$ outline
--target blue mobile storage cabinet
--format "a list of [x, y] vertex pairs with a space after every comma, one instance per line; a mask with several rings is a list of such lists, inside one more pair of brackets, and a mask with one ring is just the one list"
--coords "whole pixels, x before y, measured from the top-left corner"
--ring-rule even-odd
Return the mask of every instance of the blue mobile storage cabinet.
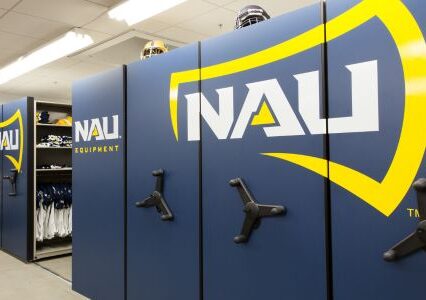
[[[177, 142], [170, 125], [170, 103], [168, 102], [171, 72], [178, 72], [187, 68], [197, 69], [199, 65], [199, 44], [192, 44], [142, 62], [129, 65], [127, 75], [128, 80], [127, 131], [127, 198], [128, 225], [127, 248], [127, 299], [176, 299], [197, 300], [200, 296], [200, 197], [199, 174], [200, 153], [199, 142], [188, 143], [184, 140]], [[157, 211], [155, 207], [142, 207], [146, 198], [154, 196], [159, 191], [170, 212]], [[199, 81], [183, 86], [182, 94], [199, 93]], [[179, 110], [179, 121], [182, 126], [182, 134], [186, 131], [186, 110]], [[159, 180], [163, 181], [162, 187], [156, 184]], [[168, 215], [173, 219], [165, 219]]]
[[[33, 98], [29, 97], [2, 105], [2, 136], [3, 150], [0, 151], [2, 164], [2, 178], [1, 233], [1, 246], [4, 251], [23, 261], [31, 261], [34, 253], [33, 248], [34, 239], [33, 230], [34, 199], [33, 184], [33, 114], [34, 101]], [[3, 137], [6, 133], [9, 137], [6, 142]]]
[[[233, 67], [232, 74], [222, 76], [218, 68], [214, 78], [201, 81], [201, 93], [218, 113], [222, 110], [221, 106], [233, 101], [233, 123], [228, 133], [218, 137], [219, 130], [214, 131], [214, 120], [202, 116], [201, 132], [203, 232], [203, 300], [258, 299], [327, 299], [326, 274], [326, 232], [324, 196], [326, 186], [323, 178], [290, 164], [285, 164], [261, 153], [280, 152], [304, 153], [325, 158], [325, 141], [322, 135], [304, 135], [272, 137], [266, 135], [286, 128], [291, 121], [277, 113], [289, 113], [282, 105], [287, 101], [291, 110], [298, 111], [298, 82], [295, 77], [299, 74], [313, 71], [322, 72], [322, 49], [320, 45], [307, 51], [277, 62], [235, 73], [238, 68], [245, 68], [251, 63], [247, 61]], [[321, 23], [321, 6], [317, 4], [228, 34], [201, 42], [201, 76], [209, 72], [208, 67], [248, 56], [270, 48], [303, 33]], [[245, 212], [244, 199], [239, 186], [230, 181], [237, 178], [242, 180], [256, 203], [266, 205], [277, 205], [286, 208], [287, 213], [261, 219], [259, 228], [253, 230], [249, 240], [238, 244], [233, 241], [249, 220]], [[325, 107], [320, 98], [318, 109]], [[262, 57], [258, 56], [256, 63], [262, 64]], [[308, 283], [310, 288], [301, 288]]]
[[[2, 191], [3, 185], [1, 185], [0, 192], [0, 249], [2, 249], [2, 232], [3, 214], [3, 198]], [[3, 171], [2, 164], [3, 166], [3, 161], [4, 160], [0, 159], [0, 178], [3, 178]], [[0, 114], [2, 117], [3, 106], [4, 105], [0, 105]], [[1, 136], [3, 136], [3, 129], [0, 129]], [[1, 116], [1, 121], [3, 121], [3, 119]]]
[[[354, 112], [351, 106], [351, 92], [357, 84], [361, 84], [364, 91], [377, 84], [377, 97], [368, 103], [370, 111], [377, 110], [379, 117], [378, 130], [368, 132], [329, 134], [330, 161], [353, 169], [374, 181], [357, 174], [351, 181], [371, 184], [353, 193], [349, 191], [352, 187], [337, 177], [340, 169], [330, 168], [331, 188], [330, 192], [331, 208], [334, 300], [381, 299], [393, 300], [404, 299], [421, 299], [425, 297], [426, 257], [425, 252], [421, 250], [395, 261], [387, 262], [382, 258], [385, 252], [416, 230], [417, 225], [426, 215], [419, 217], [416, 191], [411, 187], [412, 182], [426, 175], [426, 164], [423, 158], [426, 144], [425, 111], [426, 97], [424, 83], [416, 85], [425, 76], [426, 64], [426, 7], [423, 0], [387, 1], [327, 0], [327, 21], [346, 15], [357, 26], [327, 43], [328, 53], [329, 126], [332, 118], [351, 116]], [[360, 80], [352, 75], [353, 70], [366, 67], [376, 71], [378, 76], [366, 76]], [[334, 35], [335, 26], [329, 23], [327, 30], [328, 35]], [[348, 16], [355, 11], [357, 16]]]
[[[73, 187], [73, 239], [72, 286], [74, 290], [92, 299], [113, 300], [124, 299], [125, 269], [125, 168], [125, 96], [126, 92], [125, 67], [120, 67], [106, 73], [75, 82], [72, 88], [73, 112]], [[81, 124], [79, 128], [75, 123]]]

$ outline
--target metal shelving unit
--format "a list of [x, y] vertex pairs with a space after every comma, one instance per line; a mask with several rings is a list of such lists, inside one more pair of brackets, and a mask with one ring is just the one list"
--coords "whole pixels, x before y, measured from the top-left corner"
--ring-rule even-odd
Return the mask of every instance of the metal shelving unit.
[[[72, 167], [68, 167], [53, 169], [42, 169], [37, 167], [44, 164], [51, 165], [53, 164], [71, 166], [72, 158], [72, 152], [63, 150], [71, 150], [71, 147], [53, 147], [37, 146], [42, 136], [50, 134], [59, 135], [72, 135], [72, 126], [66, 125], [39, 123], [35, 120], [34, 125], [34, 207], [36, 207], [36, 196], [37, 184], [43, 183], [71, 182], [72, 176]], [[34, 229], [33, 248], [33, 260], [35, 260], [72, 253], [72, 237], [60, 238], [55, 238], [51, 240], [46, 240], [42, 242], [37, 242], [35, 236], [35, 231]], [[72, 115], [72, 106], [68, 104], [56, 103], [40, 101], [35, 101], [34, 113], [42, 111], [48, 111], [50, 115], [50, 120], [63, 118], [67, 115]], [[36, 209], [34, 209], [34, 224], [36, 220]]]
[[36, 149], [50, 149], [48, 150], [55, 149], [73, 149], [70, 147], [50, 147], [40, 146], [36, 146]]
[[63, 125], [53, 124], [41, 123], [37, 123], [36, 126], [43, 127], [61, 127], [70, 128], [73, 126], [69, 125]]
[[63, 243], [59, 243], [53, 244], [55, 243], [49, 243], [47, 244], [42, 248], [38, 250], [36, 255], [36, 259], [41, 259], [50, 257], [64, 255], [73, 253], [72, 252], [72, 248], [71, 241], [67, 241]]
[[50, 169], [36, 169], [36, 172], [49, 172], [47, 173], [53, 172], [51, 173], [55, 172], [68, 171], [72, 171], [72, 168], [65, 167], [67, 168]]

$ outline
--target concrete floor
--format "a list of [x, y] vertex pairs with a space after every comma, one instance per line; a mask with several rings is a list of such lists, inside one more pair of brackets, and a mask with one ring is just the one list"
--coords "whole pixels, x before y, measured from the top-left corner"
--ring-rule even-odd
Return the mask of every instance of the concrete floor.
[[67, 281], [71, 281], [72, 279], [72, 256], [68, 255], [70, 256], [67, 256], [56, 258], [39, 261], [37, 262], [37, 266], [38, 265], [67, 280]]
[[35, 264], [26, 264], [1, 251], [0, 252], [0, 300], [7, 300], [69, 300], [73, 299], [77, 300], [86, 298], [72, 291], [70, 283]]

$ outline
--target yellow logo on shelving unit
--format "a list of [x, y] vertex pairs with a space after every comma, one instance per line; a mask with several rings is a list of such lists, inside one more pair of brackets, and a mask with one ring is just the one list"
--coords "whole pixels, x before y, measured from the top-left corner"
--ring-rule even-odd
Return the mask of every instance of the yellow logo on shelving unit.
[[[8, 154], [5, 155], [9, 160], [17, 171], [19, 172], [21, 171], [23, 155], [24, 142], [24, 138], [23, 131], [24, 133], [22, 116], [19, 108], [7, 121], [0, 122], [0, 126], [3, 130], [0, 136], [1, 143], [0, 144], [0, 150], [13, 151], [19, 151], [17, 158], [12, 155]], [[16, 122], [18, 123], [18, 129], [6, 129], [11, 125]]]
[[[178, 125], [178, 100], [179, 86], [182, 84], [226, 76], [253, 69], [279, 61], [336, 39], [355, 29], [374, 18], [378, 18], [387, 28], [395, 43], [401, 59], [405, 83], [405, 98], [404, 117], [399, 142], [392, 161], [384, 178], [378, 181], [354, 169], [322, 158], [292, 153], [277, 152], [273, 153], [262, 153], [262, 155], [275, 158], [295, 164], [323, 176], [352, 193], [385, 215], [390, 216], [400, 204], [410, 187], [418, 171], [424, 155], [426, 144], [426, 123], [423, 119], [426, 115], [426, 43], [420, 28], [415, 19], [403, 2], [399, 0], [364, 0], [344, 13], [327, 22], [326, 27], [322, 24], [295, 37], [272, 47], [250, 55], [215, 65], [171, 74], [170, 85], [170, 114], [172, 126], [176, 139], [179, 140]], [[268, 107], [262, 107], [256, 119], [261, 124], [266, 124], [273, 121], [269, 116], [270, 112]], [[231, 128], [233, 120], [227, 120], [229, 127], [217, 126], [217, 133], [227, 137], [227, 130]], [[195, 130], [192, 134], [195, 140], [199, 135]], [[192, 110], [194, 116], [199, 110], [203, 107]], [[242, 137], [243, 130], [234, 136]], [[273, 87], [275, 83], [271, 81], [266, 83]], [[325, 27], [327, 31], [327, 37], [324, 41]], [[276, 92], [280, 92], [279, 87], [275, 86]], [[371, 61], [369, 66], [372, 67], [375, 62]], [[348, 128], [347, 132], [356, 132]], [[220, 92], [225, 93], [230, 91], [222, 90]], [[307, 78], [308, 74], [301, 74]], [[373, 114], [372, 121], [376, 120]], [[300, 131], [295, 123], [296, 129]]]
[[99, 136], [99, 133], [97, 127], [96, 129], [96, 125], [92, 133], [92, 136], [95, 137]]
[[85, 142], [91, 141], [93, 137], [96, 141], [113, 140], [119, 138], [119, 115], [114, 115], [111, 117], [94, 118], [90, 120], [76, 121], [75, 124], [75, 141], [78, 143], [81, 139]]
[[[119, 132], [119, 115], [114, 115], [110, 117], [94, 118], [89, 120], [75, 121], [74, 131], [74, 153], [79, 154], [109, 153], [115, 152], [119, 152], [119, 144], [111, 144], [109, 143], [105, 144], [103, 143], [121, 139]], [[79, 144], [84, 142], [86, 145]], [[94, 142], [96, 143], [89, 143]]]

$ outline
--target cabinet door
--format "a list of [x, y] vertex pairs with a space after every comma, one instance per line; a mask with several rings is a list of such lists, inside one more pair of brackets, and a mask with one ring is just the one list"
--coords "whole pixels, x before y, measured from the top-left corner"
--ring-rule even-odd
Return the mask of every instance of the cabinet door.
[[[415, 190], [411, 186], [416, 179], [426, 176], [426, 166], [423, 158], [426, 142], [426, 93], [424, 81], [426, 74], [426, 45], [424, 37], [426, 26], [426, 9], [423, 0], [381, 1], [327, 0], [328, 72], [329, 94], [330, 169], [332, 214], [332, 243], [334, 286], [334, 296], [335, 300], [368, 299], [419, 299], [425, 296], [426, 254], [421, 250], [415, 251], [411, 256], [403, 256], [398, 249], [399, 260], [389, 262], [384, 260], [384, 253], [416, 230], [419, 222]], [[389, 252], [386, 258], [391, 259]]]
[[26, 261], [32, 257], [32, 251], [33, 245], [31, 241], [33, 234], [33, 228], [32, 224], [33, 214], [32, 196], [33, 168], [32, 164], [33, 126], [33, 101], [29, 97], [24, 99], [5, 104], [3, 106], [3, 131], [1, 144], [3, 149], [2, 162], [3, 176], [3, 204], [2, 243], [3, 249], [7, 252], [20, 259]]
[[[2, 236], [3, 210], [3, 195], [1, 192], [0, 197], [0, 249], [2, 249]], [[3, 125], [4, 127], [3, 120], [3, 114], [2, 116], [3, 109], [3, 105], [0, 105], [0, 121]], [[0, 178], [3, 178], [3, 169], [2, 167], [3, 161], [4, 160], [0, 159], [0, 170], [1, 170], [0, 174]], [[0, 130], [1, 136], [3, 136], [3, 126]], [[3, 154], [0, 150], [0, 154], [2, 155]]]
[[73, 84], [73, 154], [72, 158], [73, 170], [72, 178], [73, 190], [73, 289], [82, 294], [92, 299], [119, 300], [125, 297], [125, 154], [125, 115], [124, 111], [125, 103], [125, 69], [121, 67], [113, 70], [78, 81]]
[[[128, 82], [127, 127], [128, 138], [127, 151], [127, 168], [128, 226], [127, 237], [128, 241], [127, 266], [128, 299], [145, 299], [156, 300], [177, 299], [194, 300], [199, 299], [199, 141], [190, 142], [186, 139], [187, 119], [187, 102], [184, 95], [198, 92], [198, 63], [199, 59], [198, 44], [193, 44], [128, 66], [127, 78]], [[174, 74], [183, 70], [195, 70], [183, 76]], [[165, 209], [166, 204], [170, 212]]]
[[[322, 79], [322, 65], [321, 46], [324, 36], [321, 15], [320, 3], [201, 43], [202, 83], [201, 107], [202, 123], [202, 167], [204, 300], [265, 299], [326, 299], [326, 234], [324, 200], [325, 188], [324, 178], [297, 166], [292, 161], [324, 156], [324, 135], [326, 131], [325, 121], [322, 117], [323, 106], [321, 93]], [[277, 208], [261, 207], [259, 214], [256, 205], [250, 202], [246, 192], [251, 194], [253, 202], [260, 205], [273, 205]], [[263, 212], [268, 216], [255, 220]]]

